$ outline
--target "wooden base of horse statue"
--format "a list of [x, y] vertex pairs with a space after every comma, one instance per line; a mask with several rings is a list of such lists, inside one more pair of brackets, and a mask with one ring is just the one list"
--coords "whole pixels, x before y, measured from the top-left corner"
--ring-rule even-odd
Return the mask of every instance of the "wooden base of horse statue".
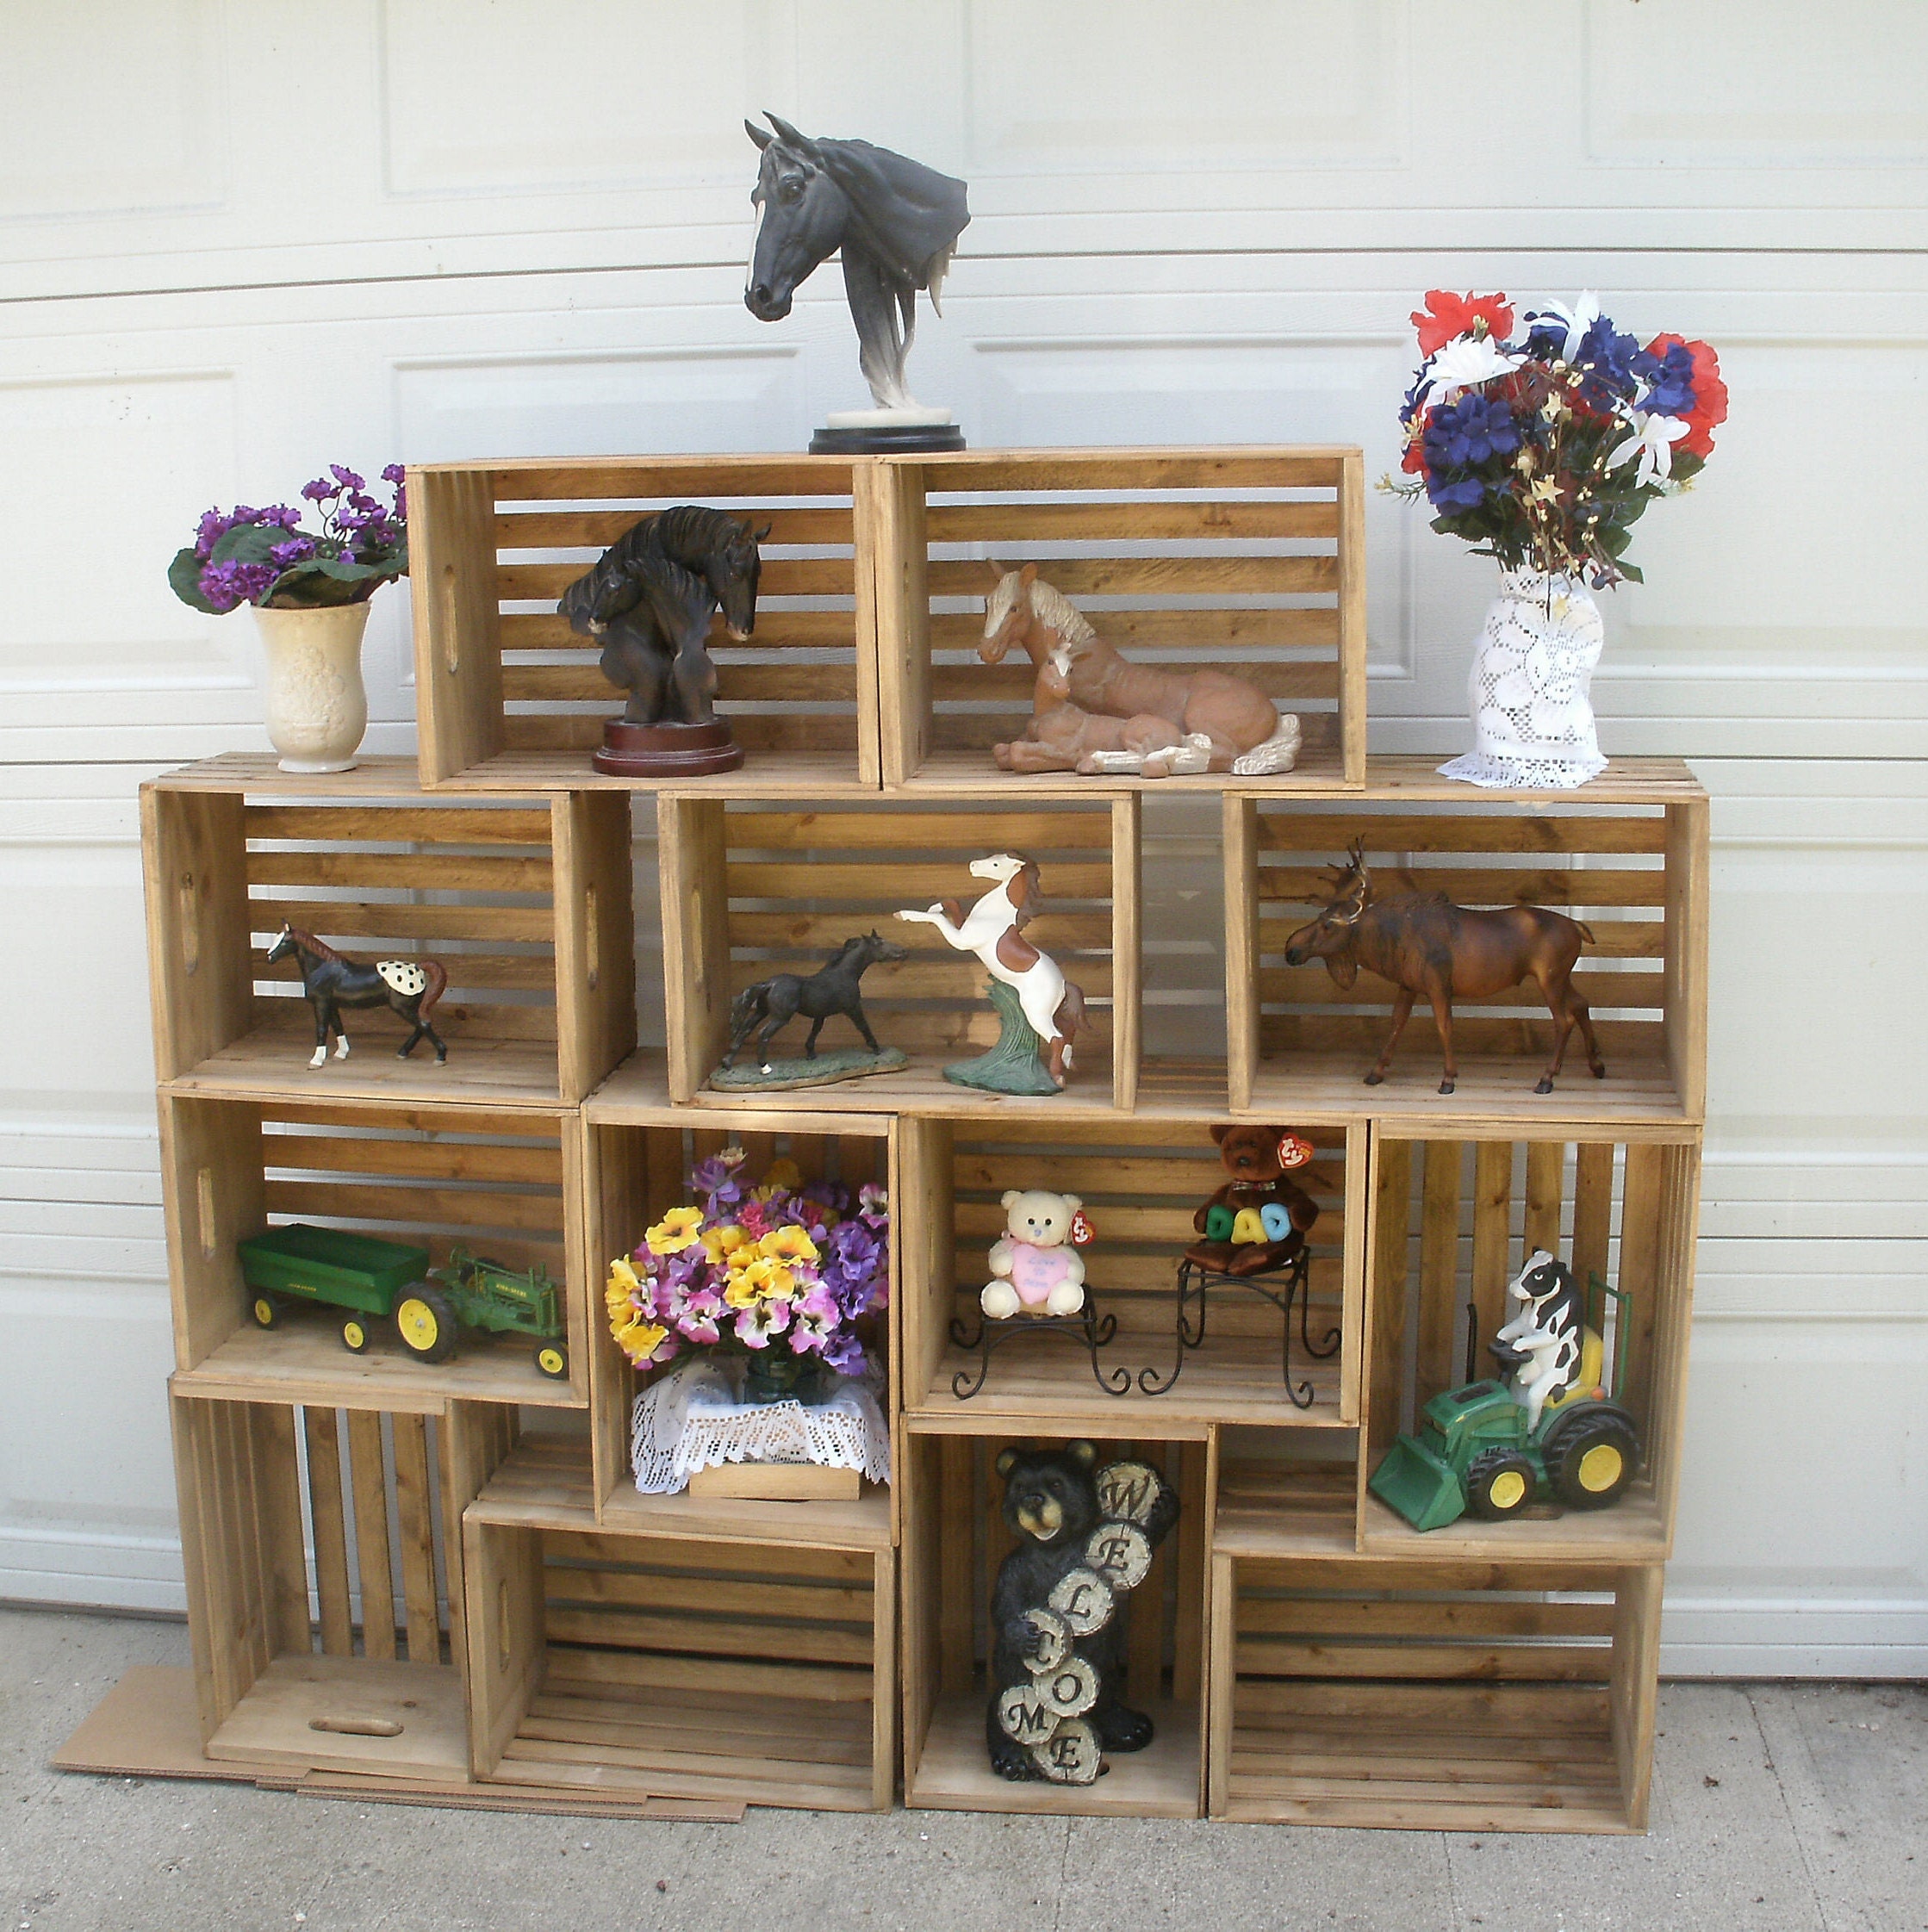
[[992, 747], [998, 767], [1016, 772], [1073, 771], [1087, 774], [1133, 773], [1152, 778], [1219, 771], [1248, 777], [1291, 771], [1302, 744], [1298, 718], [1279, 714], [1269, 699], [1247, 679], [1210, 668], [1184, 672], [1130, 662], [1102, 640], [1060, 592], [1037, 579], [1034, 563], [1011, 572], [991, 563], [995, 587], [988, 597], [980, 657], [984, 663], [999, 663], [1014, 643], [1024, 649], [1037, 670], [1033, 719], [1023, 737]]

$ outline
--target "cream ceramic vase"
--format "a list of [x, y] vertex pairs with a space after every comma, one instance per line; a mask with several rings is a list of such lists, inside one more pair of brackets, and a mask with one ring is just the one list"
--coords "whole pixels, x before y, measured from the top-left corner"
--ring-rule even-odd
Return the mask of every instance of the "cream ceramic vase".
[[255, 606], [254, 614], [267, 659], [266, 729], [283, 772], [304, 775], [351, 769], [368, 722], [367, 703], [359, 657], [370, 606], [364, 602], [302, 610]]

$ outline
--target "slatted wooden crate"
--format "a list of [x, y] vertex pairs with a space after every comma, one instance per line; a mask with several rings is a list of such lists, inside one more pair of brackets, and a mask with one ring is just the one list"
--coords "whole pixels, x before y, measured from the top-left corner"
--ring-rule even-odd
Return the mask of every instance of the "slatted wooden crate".
[[[1274, 789], [1355, 787], [1365, 780], [1365, 638], [1363, 454], [1355, 449], [989, 450], [889, 461], [879, 497], [879, 658], [884, 783], [972, 792], [1020, 783], [1074, 790], [1097, 781], [1069, 773], [1019, 780], [996, 768], [988, 748], [1024, 733], [1036, 674], [1020, 651], [995, 668], [979, 661], [988, 556], [1013, 568], [1027, 562], [1083, 612], [1102, 639], [1133, 660], [1183, 672], [1210, 667], [1244, 674], [1301, 721], [1304, 744], [1293, 772], [1263, 782]], [[1218, 787], [1229, 780], [1216, 775], [1151, 781], [1161, 789]]]
[[718, 706], [748, 757], [742, 772], [699, 782], [711, 791], [750, 783], [762, 792], [816, 797], [839, 790], [874, 789], [878, 780], [869, 485], [875, 465], [833, 457], [700, 456], [431, 466], [409, 470], [419, 720], [424, 783], [507, 790], [635, 786], [597, 773], [589, 762], [607, 718], [620, 716], [627, 696], [600, 676], [594, 649], [555, 611], [560, 594], [640, 518], [678, 503], [702, 502], [772, 529], [762, 543], [758, 618], [751, 641], [732, 644], [718, 619], [710, 645], [718, 671]]
[[[636, 1042], [629, 819], [622, 798], [586, 794], [528, 801], [424, 799], [411, 761], [371, 759], [350, 773], [295, 781], [280, 774], [269, 757], [213, 760], [148, 785], [142, 792], [155, 1041], [160, 1078], [196, 1091], [547, 1105], [579, 1100]], [[315, 1032], [295, 960], [264, 960], [284, 922], [360, 959], [435, 958], [448, 970], [449, 987], [431, 1016], [449, 1047], [445, 1065], [425, 1041], [407, 1060], [395, 1057], [408, 1028], [386, 1008], [344, 1012], [351, 1054], [311, 1069]]]
[[[693, 1115], [669, 1103], [659, 1065], [632, 1062], [611, 1080], [585, 1111], [586, 1273], [594, 1290], [591, 1366], [594, 1503], [603, 1526], [631, 1531], [888, 1550], [895, 1540], [892, 1492], [867, 1482], [860, 1498], [849, 1502], [769, 1503], [742, 1499], [694, 1499], [687, 1494], [644, 1497], [635, 1488], [631, 1463], [632, 1414], [643, 1380], [614, 1344], [604, 1319], [600, 1290], [611, 1261], [637, 1248], [647, 1227], [669, 1208], [693, 1199], [687, 1178], [691, 1165], [732, 1145], [745, 1150], [745, 1174], [759, 1178], [779, 1157], [793, 1160], [806, 1181], [833, 1179], [854, 1189], [875, 1181], [898, 1197], [892, 1120], [883, 1115], [832, 1115], [805, 1111]], [[894, 1315], [880, 1314], [866, 1345], [889, 1369]], [[897, 1301], [897, 1255], [893, 1246], [889, 1306]], [[895, 1400], [886, 1395], [886, 1413], [895, 1417]]]
[[621, 1790], [830, 1811], [888, 1809], [895, 1784], [895, 1572], [889, 1550], [788, 1547], [515, 1526], [488, 1521], [485, 1507], [466, 1522], [470, 1661], [469, 1689], [473, 1755], [478, 1776], [522, 1785]]
[[913, 1436], [906, 1445], [907, 1501], [901, 1569], [904, 1605], [903, 1697], [905, 1803], [913, 1807], [1082, 1816], [1197, 1817], [1200, 1809], [1204, 1587], [1208, 1446], [1202, 1432], [1189, 1441], [1123, 1441], [1094, 1434], [1102, 1462], [1132, 1457], [1161, 1468], [1180, 1497], [1180, 1519], [1158, 1552], [1147, 1578], [1129, 1598], [1125, 1699], [1153, 1715], [1157, 1734], [1144, 1753], [1108, 1755], [1109, 1771], [1091, 1786], [1078, 1787], [1002, 1780], [989, 1767], [986, 1734], [989, 1604], [998, 1567], [1014, 1541], [1002, 1514], [1004, 1485], [994, 1463], [1004, 1446], [1037, 1446], [1054, 1439], [1028, 1436]]
[[[1669, 1556], [1680, 1462], [1699, 1197], [1698, 1138], [1616, 1140], [1404, 1140], [1395, 1127], [1374, 1134], [1365, 1435], [1360, 1494], [1361, 1547], [1389, 1556], [1657, 1562]], [[1611, 1318], [1605, 1331], [1609, 1361], [1624, 1361], [1624, 1403], [1638, 1423], [1645, 1457], [1641, 1475], [1618, 1502], [1594, 1513], [1538, 1503], [1504, 1524], [1471, 1518], [1421, 1535], [1363, 1487], [1396, 1437], [1435, 1394], [1494, 1372], [1485, 1345], [1507, 1318], [1505, 1286], [1537, 1247], [1565, 1260], [1583, 1284], [1595, 1273], [1632, 1297], [1625, 1323]], [[1468, 1362], [1468, 1321], [1477, 1326], [1477, 1345]]]
[[[370, 1406], [432, 1411], [452, 1397], [542, 1406], [582, 1406], [589, 1395], [589, 1338], [580, 1260], [579, 1187], [573, 1126], [558, 1115], [316, 1102], [256, 1102], [165, 1093], [161, 1102], [162, 1154], [180, 1386], [203, 1394], [295, 1401], [353, 1400]], [[370, 1351], [354, 1355], [341, 1343], [339, 1310], [290, 1306], [271, 1331], [255, 1326], [235, 1243], [274, 1225], [297, 1221], [339, 1226], [429, 1249], [432, 1265], [443, 1264], [452, 1244], [519, 1270], [539, 1264], [561, 1287], [568, 1316], [569, 1378], [552, 1380], [534, 1365], [535, 1339], [461, 1329], [456, 1358], [427, 1365], [406, 1352], [388, 1323], [372, 1322]]]
[[[1346, 1429], [1357, 1421], [1366, 1165], [1365, 1127], [1310, 1128], [1316, 1159], [1297, 1176], [1322, 1210], [1310, 1236], [1309, 1303], [1292, 1314], [1290, 1382], [1310, 1401], [1302, 1409], [1289, 1394], [1284, 1367], [1284, 1315], [1245, 1288], [1213, 1289], [1203, 1345], [1187, 1351], [1176, 1384], [1161, 1395], [1144, 1393], [1141, 1373], [1163, 1382], [1179, 1357], [1174, 1279], [1185, 1248], [1197, 1239], [1192, 1214], [1225, 1177], [1205, 1120], [1134, 1119], [1053, 1124], [995, 1113], [970, 1121], [905, 1120], [899, 1122], [902, 1386], [910, 1429], [975, 1432], [988, 1426], [1110, 1430], [1151, 1438], [1199, 1438], [1212, 1422]], [[975, 1379], [977, 1357], [952, 1339], [954, 1320], [975, 1335], [991, 1246], [1004, 1229], [1003, 1191], [1037, 1187], [1079, 1196], [1098, 1238], [1082, 1252], [1093, 1304], [1118, 1330], [1098, 1357], [1106, 1373], [1124, 1372], [1129, 1391], [1114, 1395], [1098, 1387], [1084, 1347], [1044, 1335], [1004, 1340], [994, 1350], [982, 1388], [963, 1399], [955, 1391]], [[1326, 1346], [1335, 1332], [1340, 1342], [1322, 1359], [1309, 1355], [1305, 1340]]]
[[202, 1736], [208, 1757], [439, 1782], [465, 1782], [470, 1770], [464, 1696], [466, 1652], [460, 1525], [463, 1512], [514, 1444], [514, 1409], [457, 1401], [427, 1411], [202, 1399], [177, 1392], [172, 1407], [190, 1622]]
[[[1244, 796], [1225, 800], [1228, 1078], [1235, 1110], [1337, 1118], [1365, 1109], [1379, 1118], [1487, 1121], [1537, 1118], [1676, 1124], [1703, 1115], [1707, 811], [1705, 795], [1682, 766], [1589, 787], [1578, 803], [1489, 803], [1431, 775], [1421, 761], [1375, 760], [1367, 802], [1328, 806]], [[1533, 1093], [1552, 1053], [1552, 1021], [1532, 982], [1488, 997], [1454, 1002], [1457, 1092], [1440, 1095], [1442, 1057], [1429, 1005], [1419, 1001], [1383, 1085], [1362, 1084], [1390, 1033], [1396, 988], [1363, 968], [1352, 989], [1339, 989], [1320, 960], [1290, 967], [1284, 954], [1291, 934], [1316, 916], [1330, 893], [1322, 869], [1342, 860], [1353, 840], [1362, 842], [1379, 895], [1415, 886], [1474, 908], [1537, 904], [1583, 921], [1593, 934], [1573, 979], [1595, 1016], [1608, 1078], [1592, 1079], [1577, 1028], [1553, 1095]]]
[[[774, 804], [665, 795], [658, 800], [671, 1093], [677, 1101], [737, 1108], [789, 1105], [797, 1096], [706, 1090], [728, 1041], [730, 1003], [743, 986], [781, 972], [814, 972], [847, 937], [874, 929], [911, 951], [907, 962], [871, 968], [863, 979], [863, 1004], [880, 1045], [905, 1050], [910, 1064], [897, 1072], [808, 1091], [813, 1108], [963, 1112], [984, 1104], [981, 1094], [942, 1079], [944, 1064], [973, 1057], [998, 1041], [999, 1022], [984, 992], [990, 976], [974, 956], [953, 950], [933, 926], [897, 921], [895, 911], [955, 898], [967, 908], [994, 885], [968, 873], [973, 860], [1015, 850], [1039, 862], [1045, 908], [1024, 932], [1086, 996], [1085, 1027], [1075, 1041], [1073, 1077], [1065, 1095], [1008, 1103], [1017, 1109], [1131, 1108], [1136, 1096], [1140, 1048], [1140, 812], [1133, 794], [1030, 805], [783, 808]], [[819, 1049], [863, 1044], [846, 1021], [828, 1024]], [[808, 1022], [794, 1022], [773, 1045], [778, 1054], [800, 1055]]]
[[1661, 1577], [1659, 1568], [1574, 1569], [1518, 1564], [1390, 1563], [1354, 1557], [1267, 1562], [1216, 1554], [1211, 1587], [1210, 1807], [1215, 1816], [1245, 1821], [1439, 1829], [1612, 1832], [1645, 1829], [1651, 1775]]

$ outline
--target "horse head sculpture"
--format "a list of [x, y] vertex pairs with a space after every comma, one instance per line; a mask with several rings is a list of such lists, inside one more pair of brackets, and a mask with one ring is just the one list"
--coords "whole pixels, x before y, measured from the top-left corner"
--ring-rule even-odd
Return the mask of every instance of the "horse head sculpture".
[[769, 130], [745, 120], [746, 132], [762, 153], [751, 197], [756, 221], [745, 283], [745, 305], [762, 321], [781, 320], [790, 312], [795, 289], [831, 254], [841, 250], [847, 296], [859, 335], [862, 370], [879, 409], [916, 407], [905, 382], [905, 363], [914, 335], [916, 294], [923, 289], [941, 314], [940, 293], [957, 238], [968, 221], [966, 184], [912, 159], [857, 140], [814, 140], [768, 113]]

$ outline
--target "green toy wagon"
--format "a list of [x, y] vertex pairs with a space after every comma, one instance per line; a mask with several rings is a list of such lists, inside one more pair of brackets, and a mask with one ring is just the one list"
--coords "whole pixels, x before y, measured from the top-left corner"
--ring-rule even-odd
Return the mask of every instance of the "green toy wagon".
[[444, 1363], [456, 1354], [460, 1327], [534, 1337], [536, 1367], [554, 1380], [567, 1377], [566, 1318], [558, 1286], [540, 1266], [519, 1272], [452, 1246], [446, 1264], [432, 1269], [427, 1249], [296, 1222], [243, 1240], [237, 1245], [253, 1320], [263, 1329], [278, 1326], [288, 1301], [317, 1302], [342, 1310], [340, 1339], [353, 1353], [366, 1351], [376, 1321], [392, 1320], [402, 1347], [423, 1363]]

